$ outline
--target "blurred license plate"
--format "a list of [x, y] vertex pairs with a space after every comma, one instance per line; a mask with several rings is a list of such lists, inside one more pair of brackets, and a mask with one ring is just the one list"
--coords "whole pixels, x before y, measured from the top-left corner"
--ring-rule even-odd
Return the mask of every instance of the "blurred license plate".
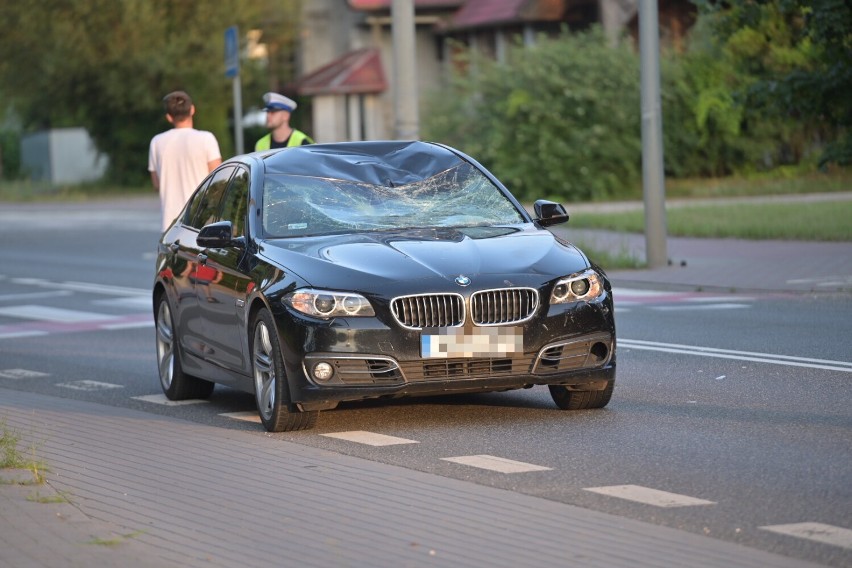
[[495, 357], [523, 351], [523, 330], [519, 327], [487, 327], [468, 332], [461, 328], [440, 328], [425, 330], [421, 336], [421, 356], [427, 358]]

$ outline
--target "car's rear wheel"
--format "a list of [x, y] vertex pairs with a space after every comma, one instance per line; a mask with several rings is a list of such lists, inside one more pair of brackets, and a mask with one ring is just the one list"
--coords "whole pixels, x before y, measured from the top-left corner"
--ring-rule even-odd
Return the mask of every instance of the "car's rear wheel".
[[182, 368], [179, 350], [179, 343], [176, 338], [174, 322], [171, 309], [166, 294], [158, 296], [157, 302], [155, 327], [156, 331], [156, 343], [158, 367], [161, 386], [164, 393], [169, 400], [203, 399], [209, 398], [215, 387], [214, 383], [185, 374]]
[[263, 308], [255, 316], [253, 326], [252, 357], [256, 400], [261, 421], [267, 431], [274, 432], [292, 431], [312, 428], [316, 422], [319, 411], [300, 411], [291, 404], [278, 337], [274, 322], [269, 311]]
[[614, 380], [609, 380], [605, 390], [571, 390], [567, 387], [562, 385], [550, 385], [549, 390], [554, 402], [560, 409], [567, 410], [578, 410], [603, 408], [608, 404], [612, 396], [614, 388]]

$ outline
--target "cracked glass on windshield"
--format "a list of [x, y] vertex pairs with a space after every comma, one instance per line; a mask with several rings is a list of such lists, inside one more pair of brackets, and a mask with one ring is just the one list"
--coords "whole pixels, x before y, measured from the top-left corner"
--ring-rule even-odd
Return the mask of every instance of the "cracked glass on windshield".
[[427, 227], [456, 228], [516, 224], [525, 222], [523, 216], [490, 180], [471, 164], [464, 163], [415, 183], [396, 186], [385, 186], [328, 178], [287, 175], [268, 175], [265, 182], [263, 201], [263, 226], [266, 235], [276, 237], [316, 235], [340, 232], [405, 229]]

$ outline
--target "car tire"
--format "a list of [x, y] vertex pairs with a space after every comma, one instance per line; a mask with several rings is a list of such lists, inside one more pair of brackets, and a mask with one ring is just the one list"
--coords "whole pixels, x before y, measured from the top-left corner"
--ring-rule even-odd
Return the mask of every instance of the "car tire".
[[609, 402], [612, 396], [614, 388], [614, 380], [610, 380], [604, 390], [589, 391], [571, 390], [567, 387], [562, 385], [549, 385], [550, 394], [555, 403], [560, 409], [567, 410], [597, 409], [605, 407]]
[[162, 390], [169, 400], [204, 399], [209, 398], [215, 387], [214, 383], [185, 374], [182, 368], [179, 342], [175, 335], [175, 328], [170, 305], [165, 294], [161, 294], [157, 299], [155, 314], [156, 344], [158, 368]]
[[300, 411], [291, 404], [278, 336], [273, 318], [267, 309], [263, 308], [255, 316], [252, 326], [252, 367], [255, 385], [255, 396], [261, 422], [268, 432], [280, 432], [310, 429], [315, 425], [319, 411]]

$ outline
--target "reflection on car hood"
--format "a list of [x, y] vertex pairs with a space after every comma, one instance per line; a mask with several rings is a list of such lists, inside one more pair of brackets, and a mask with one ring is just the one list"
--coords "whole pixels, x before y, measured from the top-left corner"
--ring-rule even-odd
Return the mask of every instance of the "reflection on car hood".
[[550, 232], [539, 230], [507, 230], [498, 228], [498, 235], [482, 237], [482, 228], [476, 230], [434, 229], [419, 229], [402, 232], [383, 233], [379, 232], [304, 238], [278, 239], [264, 242], [260, 253], [269, 260], [306, 278], [311, 286], [363, 290], [403, 286], [419, 281], [422, 287], [438, 289], [462, 273], [481, 286], [505, 286], [507, 278], [514, 285], [536, 285], [557, 277], [580, 271], [588, 266], [586, 259], [576, 248], [558, 241]]

